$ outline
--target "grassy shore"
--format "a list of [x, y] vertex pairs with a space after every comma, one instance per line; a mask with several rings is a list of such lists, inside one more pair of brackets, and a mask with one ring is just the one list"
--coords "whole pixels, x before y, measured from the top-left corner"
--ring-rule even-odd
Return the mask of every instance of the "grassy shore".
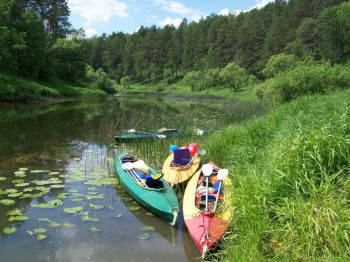
[[46, 81], [31, 80], [31, 79], [14, 76], [5, 75], [0, 73], [0, 102], [29, 101], [39, 101], [47, 98], [54, 99], [59, 99], [77, 97], [85, 97], [102, 96], [107, 94], [103, 91], [98, 89], [90, 85], [82, 84], [55, 79], [53, 79]]
[[154, 85], [135, 83], [131, 84], [129, 88], [125, 90], [122, 86], [118, 86], [118, 89], [128, 92], [142, 92], [163, 93], [186, 94], [212, 95], [221, 97], [230, 98], [235, 98], [245, 102], [256, 102], [259, 100], [255, 94], [255, 90], [247, 89], [242, 89], [237, 92], [232, 91], [228, 88], [222, 88], [215, 89], [213, 88], [200, 91], [192, 91], [190, 86], [182, 85], [180, 80], [178, 83], [170, 85], [165, 85], [161, 83]]
[[211, 254], [210, 260], [223, 261], [347, 261], [350, 255], [349, 223], [350, 211], [349, 203], [350, 189], [350, 90], [325, 96], [319, 95], [302, 98], [274, 109], [267, 115], [240, 125], [234, 125], [210, 135], [205, 146], [208, 157], [222, 167], [229, 168], [231, 179], [234, 185], [234, 220], [219, 252]]

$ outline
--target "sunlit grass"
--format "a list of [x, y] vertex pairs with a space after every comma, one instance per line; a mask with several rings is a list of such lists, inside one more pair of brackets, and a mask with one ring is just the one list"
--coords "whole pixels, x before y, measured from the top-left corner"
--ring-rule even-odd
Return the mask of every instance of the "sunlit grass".
[[348, 260], [350, 250], [348, 233], [350, 228], [348, 221], [350, 213], [349, 203], [350, 143], [350, 91], [325, 96], [316, 96], [304, 98], [278, 108], [266, 116], [251, 121], [242, 125], [235, 125], [211, 135], [204, 145], [209, 156], [221, 166], [229, 168], [231, 178], [234, 184], [234, 203], [235, 213], [231, 228], [225, 239], [221, 243], [221, 251], [212, 255], [210, 259], [221, 261], [227, 260], [232, 261], [300, 260], [333, 261]]
[[34, 101], [42, 99], [44, 97], [56, 98], [59, 97], [87, 97], [102, 96], [106, 95], [106, 93], [90, 85], [86, 85], [72, 82], [55, 79], [51, 79], [46, 81], [42, 81], [34, 80], [17, 76], [13, 76], [0, 74], [0, 101]]

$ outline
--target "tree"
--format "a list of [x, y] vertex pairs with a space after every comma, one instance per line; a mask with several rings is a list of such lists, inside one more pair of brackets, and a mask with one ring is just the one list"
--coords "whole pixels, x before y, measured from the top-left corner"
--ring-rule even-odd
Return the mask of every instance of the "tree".
[[57, 39], [56, 43], [53, 45], [51, 53], [54, 63], [55, 71], [58, 77], [61, 78], [71, 80], [76, 80], [80, 79], [85, 76], [86, 70], [85, 56], [81, 47], [81, 42], [75, 38], [71, 40], [67, 39]]
[[240, 67], [235, 63], [231, 63], [221, 70], [220, 74], [220, 78], [222, 79], [224, 84], [235, 92], [239, 91], [240, 89], [248, 84], [249, 76], [244, 69]]
[[186, 83], [190, 85], [192, 91], [195, 91], [200, 89], [201, 87], [201, 83], [203, 79], [203, 73], [200, 71], [191, 71], [185, 75], [184, 80]]
[[121, 85], [123, 85], [125, 89], [128, 89], [130, 85], [130, 77], [128, 76], [124, 76], [126, 77], [121, 78], [120, 83], [121, 81]]
[[286, 71], [297, 66], [298, 59], [293, 55], [286, 55], [282, 53], [283, 54], [276, 55], [271, 57], [266, 65], [266, 66], [262, 71], [265, 77], [270, 78], [271, 78], [277, 75], [278, 73]]

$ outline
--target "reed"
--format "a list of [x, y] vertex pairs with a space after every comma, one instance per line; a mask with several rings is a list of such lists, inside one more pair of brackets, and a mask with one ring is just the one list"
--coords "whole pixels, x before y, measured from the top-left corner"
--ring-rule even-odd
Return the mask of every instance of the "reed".
[[218, 261], [238, 261], [295, 260], [330, 261], [349, 260], [350, 249], [348, 232], [350, 228], [348, 220], [350, 213], [349, 203], [350, 169], [350, 91], [345, 91], [326, 96], [305, 97], [277, 108], [264, 116], [239, 125], [234, 125], [210, 135], [204, 146], [208, 156], [220, 166], [229, 168], [233, 186], [235, 216], [231, 228], [219, 248], [219, 252], [211, 254], [208, 259]]

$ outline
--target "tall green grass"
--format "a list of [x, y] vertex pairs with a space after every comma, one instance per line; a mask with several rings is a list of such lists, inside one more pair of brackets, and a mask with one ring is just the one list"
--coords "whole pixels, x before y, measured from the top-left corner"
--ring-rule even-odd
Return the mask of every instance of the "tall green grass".
[[230, 171], [230, 177], [234, 185], [234, 204], [234, 219], [231, 227], [221, 244], [223, 248], [217, 253], [213, 253], [208, 259], [223, 261], [264, 261], [268, 260], [287, 261], [293, 260], [308, 261], [342, 261], [350, 259], [349, 221], [350, 213], [349, 201], [350, 193], [350, 91], [345, 91], [326, 96], [315, 96], [301, 98], [291, 103], [279, 107], [263, 117], [257, 118], [245, 124], [232, 126], [210, 136], [205, 145], [207, 151], [206, 160], [211, 159], [221, 167], [227, 167]]
[[103, 91], [98, 89], [90, 85], [88, 85], [71, 82], [55, 79], [51, 79], [47, 81], [41, 81], [15, 76], [6, 75], [0, 73], [0, 102], [27, 101], [36, 101], [40, 100], [45, 97], [55, 98], [60, 97], [90, 97], [103, 96], [107, 94]]

